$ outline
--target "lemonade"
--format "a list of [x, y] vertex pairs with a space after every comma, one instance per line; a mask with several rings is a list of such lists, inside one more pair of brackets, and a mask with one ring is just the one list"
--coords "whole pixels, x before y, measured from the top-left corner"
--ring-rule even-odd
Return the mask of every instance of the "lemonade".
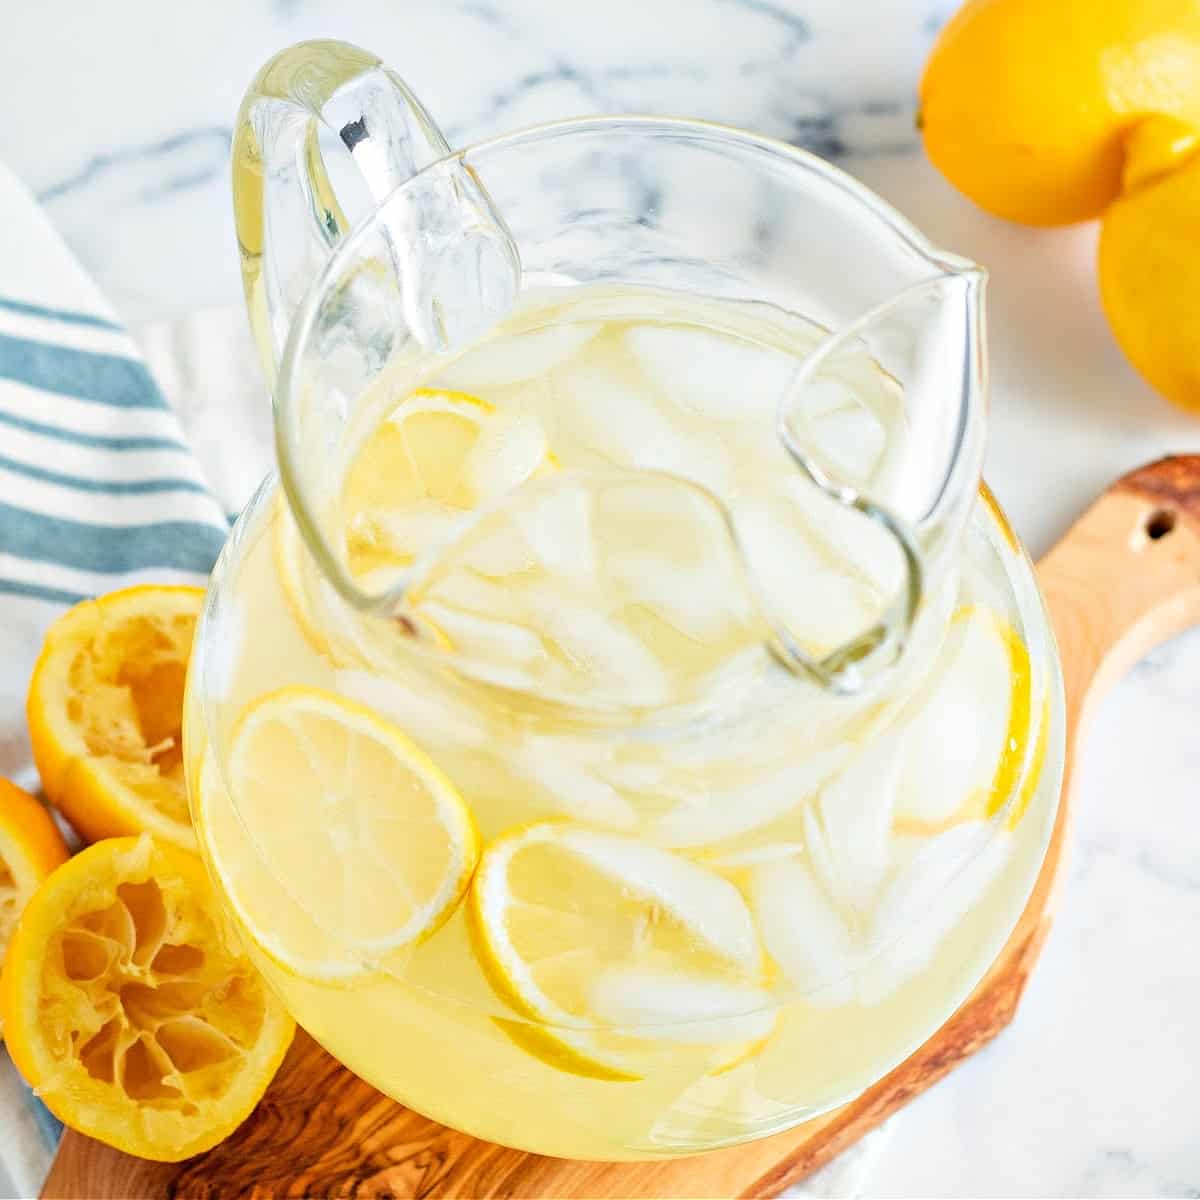
[[956, 555], [939, 559], [905, 655], [857, 693], [836, 697], [781, 660], [781, 635], [819, 658], [871, 626], [901, 584], [902, 562], [886, 530], [829, 499], [804, 477], [779, 438], [783, 426], [835, 476], [888, 504], [912, 433], [902, 388], [861, 349], [832, 360], [819, 388], [792, 389], [794, 372], [824, 331], [766, 306], [600, 287], [537, 295], [484, 343], [420, 379], [390, 369], [356, 405], [330, 458], [318, 522], [344, 573], [373, 603], [350, 605], [317, 564], [277, 486], [268, 483], [240, 522], [216, 574], [189, 681], [185, 732], [189, 790], [201, 848], [249, 951], [299, 1022], [354, 1071], [415, 1110], [483, 1138], [544, 1153], [598, 1159], [678, 1154], [764, 1135], [857, 1094], [926, 1039], [975, 985], [1014, 924], [1035, 877], [1054, 818], [1061, 768], [1061, 694], [1031, 574], [997, 509], [981, 495]]

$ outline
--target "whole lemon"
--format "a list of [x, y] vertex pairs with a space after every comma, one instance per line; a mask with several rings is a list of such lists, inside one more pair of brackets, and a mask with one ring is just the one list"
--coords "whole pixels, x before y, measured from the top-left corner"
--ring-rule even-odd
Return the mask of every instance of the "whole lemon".
[[1064, 224], [1097, 217], [1121, 191], [1127, 136], [1146, 117], [1160, 114], [1200, 127], [1200, 0], [970, 0], [940, 32], [920, 85], [920, 121], [929, 157], [951, 182], [987, 211], [1018, 222], [1040, 225]]
[[[1101, 297], [1112, 332], [1128, 358], [1150, 384], [1179, 406], [1200, 412], [1200, 325], [1196, 318], [1197, 297], [1200, 293], [1200, 243], [1197, 239], [1197, 216], [1200, 212], [1200, 156], [1192, 156], [1170, 170], [1154, 174], [1140, 186], [1133, 186], [1110, 206], [1103, 219], [1098, 258]], [[1180, 139], [1185, 146], [1195, 141], [1193, 136]]]

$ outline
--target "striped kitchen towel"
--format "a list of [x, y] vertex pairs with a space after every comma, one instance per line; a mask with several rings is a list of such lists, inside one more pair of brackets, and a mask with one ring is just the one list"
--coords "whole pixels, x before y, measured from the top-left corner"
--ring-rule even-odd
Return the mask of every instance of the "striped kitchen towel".
[[[30, 672], [47, 626], [67, 607], [85, 597], [145, 581], [203, 583], [229, 529], [223, 509], [213, 496], [173, 414], [138, 354], [136, 345], [45, 217], [28, 191], [0, 164], [0, 665], [0, 773], [36, 790], [23, 712]], [[0, 1061], [0, 1195], [36, 1195], [59, 1132], [58, 1124], [34, 1101], [7, 1061]]]

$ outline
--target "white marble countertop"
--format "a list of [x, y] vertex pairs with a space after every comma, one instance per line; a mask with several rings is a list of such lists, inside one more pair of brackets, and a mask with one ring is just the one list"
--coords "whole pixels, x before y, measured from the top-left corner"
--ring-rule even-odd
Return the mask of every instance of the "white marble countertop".
[[[1113, 343], [1100, 314], [1093, 271], [1094, 228], [1036, 232], [1003, 224], [974, 209], [932, 171], [912, 127], [912, 98], [921, 60], [949, 4], [941, 0], [608, 0], [600, 6], [549, 0], [212, 0], [201, 6], [125, 0], [101, 6], [44, 0], [7, 11], [0, 46], [0, 156], [39, 194], [53, 220], [127, 320], [137, 324], [239, 299], [227, 182], [227, 144], [235, 106], [254, 71], [277, 48], [305, 37], [336, 36], [371, 47], [407, 77], [456, 144], [544, 119], [597, 111], [643, 111], [714, 118], [785, 138], [824, 153], [880, 191], [939, 243], [989, 267], [993, 397], [988, 478], [1035, 556], [1046, 549], [1083, 505], [1117, 475], [1161, 453], [1200, 449], [1200, 422], [1177, 413], [1139, 381]], [[1081, 772], [1069, 878], [1056, 928], [1014, 1027], [963, 1068], [909, 1107], [875, 1156], [865, 1189], [884, 1196], [1200, 1195], [1200, 1105], [1195, 1087], [1200, 1060], [1200, 819], [1195, 801], [1200, 785], [1200, 633], [1182, 637], [1139, 666], [1102, 707], [1090, 732]]]

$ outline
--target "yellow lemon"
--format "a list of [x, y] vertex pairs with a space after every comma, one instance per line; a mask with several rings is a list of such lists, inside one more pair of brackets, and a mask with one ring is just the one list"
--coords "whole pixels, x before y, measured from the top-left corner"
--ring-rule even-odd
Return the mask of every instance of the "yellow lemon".
[[194, 848], [183, 774], [181, 736], [183, 693], [192, 640], [205, 593], [199, 588], [141, 585], [82, 602], [60, 617], [49, 630], [32, 676], [27, 702], [27, 715], [33, 754], [46, 795], [83, 837], [89, 840], [146, 832], [183, 848]]
[[53, 871], [27, 905], [10, 942], [0, 982], [0, 1007], [8, 1049], [18, 1069], [51, 1110], [69, 1126], [136, 1156], [174, 1162], [212, 1147], [234, 1130], [250, 1113], [272, 1079], [293, 1037], [294, 1023], [246, 959], [223, 942], [214, 914], [216, 900], [198, 857], [145, 836], [101, 841]]
[[[998, 216], [1033, 225], [1058, 225], [1097, 217], [1120, 193], [1129, 143], [1139, 126], [1169, 118], [1166, 128], [1200, 127], [1200, 8], [1188, 0], [969, 0], [940, 32], [920, 84], [920, 122], [928, 155], [945, 176], [977, 204]], [[1170, 158], [1173, 136], [1155, 132], [1141, 136], [1158, 144], [1158, 153]]]
[[7, 944], [20, 913], [40, 883], [68, 857], [68, 850], [59, 831], [46, 809], [34, 798], [4, 778], [0, 778], [0, 956]]
[[1200, 157], [1193, 157], [1171, 171], [1147, 169], [1134, 178], [1132, 189], [1111, 205], [1103, 219], [1098, 258], [1100, 291], [1106, 315], [1117, 342], [1142, 376], [1171, 401], [1185, 408], [1200, 411], [1200, 336], [1195, 317], [1195, 296], [1200, 293], [1200, 248], [1195, 235], [1195, 215], [1200, 204]]

